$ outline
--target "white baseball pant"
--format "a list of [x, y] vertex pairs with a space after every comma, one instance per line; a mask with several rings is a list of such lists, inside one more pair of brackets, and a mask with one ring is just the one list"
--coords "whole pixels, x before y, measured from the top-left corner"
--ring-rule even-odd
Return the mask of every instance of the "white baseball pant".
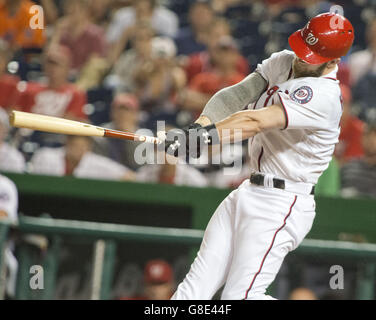
[[297, 248], [300, 243], [311, 229], [315, 215], [315, 205], [314, 196], [310, 195], [294, 193], [279, 189], [253, 185], [246, 179], [239, 188], [231, 193], [219, 206], [210, 220], [197, 256], [184, 280], [178, 287], [172, 298], [182, 300], [210, 300], [225, 283], [221, 298], [225, 300], [258, 299], [274, 299], [265, 294], [267, 287], [273, 282], [287, 253]]

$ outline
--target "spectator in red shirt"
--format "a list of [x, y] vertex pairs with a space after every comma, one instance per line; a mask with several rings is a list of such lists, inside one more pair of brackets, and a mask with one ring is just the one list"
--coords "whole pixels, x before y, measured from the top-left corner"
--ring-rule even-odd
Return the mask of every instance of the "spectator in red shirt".
[[7, 48], [5, 42], [0, 45], [0, 107], [6, 109], [13, 107], [14, 101], [17, 95], [17, 85], [20, 79], [17, 76], [7, 73], [7, 65], [9, 62], [11, 55], [10, 51]]
[[[226, 36], [231, 36], [231, 31], [230, 27], [228, 23], [225, 19], [221, 18], [216, 18], [212, 24], [209, 33], [208, 50], [193, 54], [189, 57], [187, 62], [185, 65], [185, 70], [187, 77], [188, 84], [198, 73], [206, 72], [212, 70], [216, 65], [215, 55], [216, 51], [216, 44], [219, 39]], [[249, 74], [249, 65], [247, 60], [237, 51], [236, 66], [237, 71], [245, 76]]]
[[349, 87], [350, 85], [350, 69], [347, 63], [342, 61], [341, 61], [339, 65], [338, 66], [337, 78], [340, 82], [342, 84]]
[[67, 0], [65, 6], [65, 16], [61, 18], [57, 25], [55, 33], [52, 40], [54, 44], [59, 43], [69, 48], [72, 53], [72, 60], [71, 69], [74, 71], [79, 72], [84, 65], [93, 57], [105, 57], [107, 52], [107, 44], [105, 38], [104, 30], [100, 26], [93, 24], [90, 20], [90, 10], [88, 10], [88, 0]]
[[223, 37], [219, 39], [214, 48], [212, 57], [215, 67], [208, 71], [196, 75], [191, 81], [187, 90], [183, 91], [180, 97], [180, 102], [183, 107], [199, 114], [212, 96], [218, 91], [226, 87], [231, 86], [241, 81], [246, 76], [237, 70], [238, 50], [234, 39], [230, 37]]
[[86, 103], [86, 94], [77, 89], [75, 85], [71, 84], [67, 80], [71, 58], [69, 49], [62, 46], [50, 46], [44, 56], [44, 70], [46, 78], [46, 83], [28, 83], [22, 92], [20, 92], [17, 101], [17, 107], [24, 111], [71, 119], [82, 120], [87, 120], [87, 117], [82, 109]]
[[341, 130], [339, 138], [339, 142], [336, 146], [335, 155], [340, 165], [342, 165], [352, 159], [362, 157], [364, 153], [362, 145], [362, 139], [364, 128], [364, 123], [359, 119], [355, 116], [351, 114], [351, 104], [352, 98], [350, 88], [344, 85], [341, 85], [341, 90], [343, 102], [343, 112], [341, 120]]

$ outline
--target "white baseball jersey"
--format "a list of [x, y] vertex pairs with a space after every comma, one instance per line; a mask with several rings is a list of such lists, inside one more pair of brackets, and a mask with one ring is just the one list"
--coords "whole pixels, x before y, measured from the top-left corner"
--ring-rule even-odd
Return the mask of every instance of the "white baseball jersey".
[[271, 173], [278, 177], [297, 182], [316, 184], [319, 177], [329, 164], [340, 132], [339, 123], [342, 112], [341, 95], [339, 82], [336, 78], [337, 68], [329, 74], [321, 77], [308, 77], [292, 79], [292, 62], [295, 56], [293, 52], [284, 50], [273, 55], [259, 64], [256, 70], [268, 81], [268, 88], [255, 103], [249, 105], [249, 109], [258, 109], [275, 104], [282, 104], [286, 117], [286, 128], [282, 130], [271, 130], [261, 133], [250, 139], [251, 163], [251, 168], [256, 171]]
[[[74, 177], [113, 180], [122, 179], [129, 171], [129, 169], [122, 165], [110, 159], [103, 156], [89, 152], [84, 155], [79, 164], [73, 173]], [[36, 174], [41, 174], [61, 176], [65, 175], [65, 148], [42, 148], [34, 154], [31, 160], [32, 165], [30, 171]]]
[[25, 161], [23, 155], [15, 148], [6, 143], [2, 143], [0, 147], [0, 170], [4, 171], [15, 172], [21, 173], [25, 171]]
[[[222, 299], [271, 299], [264, 293], [277, 274], [286, 255], [298, 246], [310, 230], [315, 216], [315, 201], [311, 191], [319, 176], [328, 165], [338, 138], [341, 112], [340, 91], [336, 77], [336, 70], [329, 74], [319, 78], [308, 77], [293, 79], [292, 64], [295, 54], [286, 50], [274, 54], [257, 67], [257, 71], [268, 81], [268, 87], [256, 102], [250, 105], [249, 109], [257, 109], [276, 104], [282, 105], [286, 116], [286, 126], [283, 130], [275, 129], [260, 133], [250, 140], [251, 148], [251, 169], [264, 173], [265, 185], [252, 184], [248, 178], [220, 204], [209, 222], [198, 254], [185, 279], [178, 287], [172, 299], [211, 299], [223, 284]], [[288, 180], [290, 188], [281, 189], [275, 188], [272, 182], [273, 175]]]

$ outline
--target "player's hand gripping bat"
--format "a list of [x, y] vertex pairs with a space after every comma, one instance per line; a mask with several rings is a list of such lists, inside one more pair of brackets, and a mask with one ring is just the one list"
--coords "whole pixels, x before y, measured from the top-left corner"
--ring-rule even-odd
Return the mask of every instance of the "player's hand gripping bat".
[[129, 132], [119, 131], [100, 127], [77, 121], [31, 113], [16, 111], [12, 111], [9, 118], [12, 126], [20, 128], [26, 128], [34, 130], [61, 134], [85, 136], [109, 137], [157, 144], [163, 142], [158, 138], [150, 136], [139, 135]]

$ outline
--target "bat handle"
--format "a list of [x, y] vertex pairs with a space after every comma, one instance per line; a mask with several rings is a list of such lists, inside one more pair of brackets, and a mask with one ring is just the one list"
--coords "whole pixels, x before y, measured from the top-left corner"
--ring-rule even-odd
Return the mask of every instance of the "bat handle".
[[135, 134], [130, 132], [126, 132], [109, 129], [105, 129], [104, 136], [107, 137], [136, 141], [156, 144], [160, 144], [162, 142], [161, 139], [154, 137], [150, 136], [138, 135]]

